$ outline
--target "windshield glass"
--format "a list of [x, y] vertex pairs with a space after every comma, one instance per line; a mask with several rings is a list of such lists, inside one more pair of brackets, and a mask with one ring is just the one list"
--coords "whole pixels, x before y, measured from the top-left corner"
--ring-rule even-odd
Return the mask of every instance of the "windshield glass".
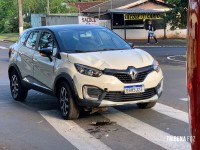
[[96, 28], [98, 29], [87, 29], [71, 30], [73, 29], [60, 31], [58, 33], [60, 37], [62, 43], [66, 52], [70, 53], [70, 52], [74, 53], [87, 52], [101, 51], [114, 50], [118, 50], [131, 49], [131, 47], [127, 43], [114, 33], [108, 29]]

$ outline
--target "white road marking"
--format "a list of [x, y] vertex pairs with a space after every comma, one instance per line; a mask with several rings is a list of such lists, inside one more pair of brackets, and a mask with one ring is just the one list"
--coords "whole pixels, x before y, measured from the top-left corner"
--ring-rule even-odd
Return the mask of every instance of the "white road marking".
[[156, 128], [137, 119], [128, 115], [113, 108], [110, 108], [107, 113], [103, 113], [101, 114], [112, 121], [117, 122], [117, 124], [140, 136], [155, 144], [156, 144], [166, 149], [171, 150], [190, 150], [191, 148], [190, 143], [188, 142], [173, 142], [167, 141], [167, 137], [171, 136], [173, 136], [169, 134]]
[[8, 48], [1, 46], [0, 45], [0, 49], [8, 49]]
[[173, 56], [168, 56], [167, 59], [173, 61], [185, 63], [186, 61], [177, 60], [173, 57], [178, 56], [186, 56], [184, 55], [175, 55]]
[[162, 103], [158, 103], [152, 108], [153, 110], [165, 115], [175, 119], [180, 120], [186, 123], [189, 123], [188, 113], [182, 111], [166, 105], [160, 104]]
[[[172, 135], [156, 128], [137, 119], [111, 107], [106, 113], [100, 113], [104, 116], [112, 121], [116, 122], [121, 126], [138, 135], [148, 140], [153, 143], [158, 145], [166, 149], [183, 150], [187, 149], [188, 150], [192, 149], [189, 142], [182, 142], [168, 141], [167, 138], [174, 135]], [[56, 129], [59, 133], [76, 147], [79, 149], [111, 149], [106, 145], [98, 140], [83, 129], [74, 122], [73, 121], [69, 121], [63, 120], [60, 116], [59, 112], [55, 110], [50, 110], [52, 111], [40, 111], [39, 113]], [[152, 109], [157, 112], [178, 120], [188, 123], [188, 115], [187, 113], [180, 110], [178, 110], [169, 106], [158, 103]]]
[[186, 101], [188, 101], [188, 98], [179, 98], [179, 100]]
[[77, 148], [83, 150], [111, 150], [108, 146], [103, 143], [87, 132], [79, 126], [73, 121], [69, 120], [63, 120], [60, 116], [59, 112], [55, 110], [50, 110], [52, 111], [40, 111], [39, 113], [55, 128], [59, 133], [61, 135]]

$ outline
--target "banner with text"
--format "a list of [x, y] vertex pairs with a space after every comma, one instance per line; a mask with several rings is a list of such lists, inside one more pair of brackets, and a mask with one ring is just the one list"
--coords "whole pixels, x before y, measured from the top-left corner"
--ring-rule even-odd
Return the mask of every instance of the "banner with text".
[[124, 14], [124, 20], [138, 20], [153, 19], [161, 19], [160, 15], [158, 14]]
[[88, 17], [82, 16], [78, 16], [79, 22], [79, 24], [92, 24], [99, 25], [99, 19], [97, 18]]

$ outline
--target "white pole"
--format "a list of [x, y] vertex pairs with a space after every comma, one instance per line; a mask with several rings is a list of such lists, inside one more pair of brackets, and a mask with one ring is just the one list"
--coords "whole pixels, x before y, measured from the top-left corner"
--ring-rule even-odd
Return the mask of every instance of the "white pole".
[[23, 22], [22, 9], [22, 1], [20, 0], [18, 0], [18, 11], [19, 25], [19, 33], [20, 35], [23, 31]]
[[50, 15], [50, 5], [49, 0], [47, 0], [47, 15]]
[[79, 15], [80, 17], [80, 8], [78, 4], [78, 7]]
[[100, 19], [100, 14], [101, 8], [99, 6], [99, 21]]

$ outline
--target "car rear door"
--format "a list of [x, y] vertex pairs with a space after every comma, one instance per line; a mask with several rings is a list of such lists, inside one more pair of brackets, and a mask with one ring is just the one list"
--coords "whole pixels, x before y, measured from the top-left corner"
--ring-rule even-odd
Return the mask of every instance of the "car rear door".
[[[54, 75], [54, 67], [56, 59], [55, 55], [56, 55], [58, 48], [57, 50], [57, 45], [54, 38], [53, 34], [49, 31], [45, 30], [46, 31], [42, 31], [40, 38], [39, 37], [38, 47], [34, 54], [33, 58], [34, 68], [34, 77], [38, 82], [42, 88], [50, 88], [51, 90], [53, 81]], [[45, 57], [40, 54], [40, 50], [45, 48], [46, 49], [50, 49], [53, 51], [53, 55], [51, 56], [52, 60], [51, 60], [47, 57]]]
[[31, 31], [31, 33], [29, 35], [27, 39], [20, 48], [19, 50], [19, 54], [17, 58], [18, 59], [17, 64], [20, 71], [23, 79], [29, 77], [33, 77], [33, 57], [36, 46], [38, 36], [39, 32], [40, 31]]

